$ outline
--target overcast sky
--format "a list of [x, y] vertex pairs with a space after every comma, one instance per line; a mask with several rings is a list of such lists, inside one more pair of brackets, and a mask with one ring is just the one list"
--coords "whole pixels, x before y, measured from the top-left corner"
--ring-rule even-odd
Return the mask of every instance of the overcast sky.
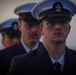
[[[42, 0], [0, 0], [0, 23], [5, 20], [11, 18], [17, 17], [18, 16], [14, 14], [13, 11], [17, 6], [28, 2], [38, 2]], [[76, 14], [72, 19], [71, 24], [70, 22], [71, 26], [71, 30], [69, 36], [67, 40], [67, 46], [71, 48], [72, 49], [76, 49]], [[72, 0], [75, 4], [76, 4], [76, 0]], [[3, 45], [1, 44], [0, 44], [1, 47]], [[0, 38], [1, 40], [1, 35]], [[0, 41], [0, 43], [1, 43], [1, 42]]]

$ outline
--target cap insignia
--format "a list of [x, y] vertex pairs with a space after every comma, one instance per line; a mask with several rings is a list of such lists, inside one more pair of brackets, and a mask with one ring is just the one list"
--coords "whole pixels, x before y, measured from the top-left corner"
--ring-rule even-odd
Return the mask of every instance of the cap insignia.
[[13, 23], [13, 30], [17, 30], [18, 29], [18, 25], [15, 21], [15, 23]]
[[63, 8], [63, 6], [60, 2], [56, 2], [53, 6], [54, 10], [57, 12], [61, 12]]
[[56, 7], [56, 12], [61, 12], [61, 7], [58, 3]]

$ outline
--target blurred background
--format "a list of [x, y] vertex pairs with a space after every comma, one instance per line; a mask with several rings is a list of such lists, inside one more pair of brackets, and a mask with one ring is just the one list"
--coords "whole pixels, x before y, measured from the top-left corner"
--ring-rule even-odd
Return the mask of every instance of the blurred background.
[[[0, 23], [7, 19], [12, 18], [17, 18], [18, 16], [13, 13], [15, 12], [13, 12], [15, 8], [19, 5], [30, 2], [38, 2], [43, 0], [0, 0]], [[72, 49], [76, 50], [76, 14], [72, 19], [71, 24], [70, 22], [71, 26], [71, 30], [69, 35], [67, 39], [67, 43], [66, 41], [68, 47]], [[4, 48], [3, 47], [2, 43], [1, 42], [1, 38], [2, 38], [0, 34], [0, 49]], [[75, 4], [76, 4], [76, 0], [72, 0]], [[42, 40], [42, 36], [40, 40], [41, 42]]]

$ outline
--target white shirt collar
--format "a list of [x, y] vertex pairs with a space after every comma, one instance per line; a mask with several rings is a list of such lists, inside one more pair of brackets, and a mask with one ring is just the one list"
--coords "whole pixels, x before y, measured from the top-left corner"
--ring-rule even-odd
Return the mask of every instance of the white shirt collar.
[[62, 66], [61, 69], [63, 72], [64, 63], [65, 51], [64, 53], [59, 60], [55, 60], [50, 56], [51, 59], [54, 65], [55, 62], [59, 62]]
[[[29, 53], [29, 52], [31, 49], [25, 45], [22, 39], [21, 38], [21, 42], [23, 46], [27, 53]], [[38, 48], [39, 44], [39, 41], [34, 48], [31, 50], [34, 50]]]

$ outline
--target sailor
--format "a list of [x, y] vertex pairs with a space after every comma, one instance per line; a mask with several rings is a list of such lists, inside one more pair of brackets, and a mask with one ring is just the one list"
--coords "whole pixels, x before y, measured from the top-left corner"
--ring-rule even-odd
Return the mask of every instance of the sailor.
[[20, 32], [18, 28], [18, 19], [16, 18], [12, 18], [8, 19], [4, 21], [0, 24], [0, 32], [2, 36], [2, 43], [4, 47], [5, 48], [10, 46], [18, 42], [20, 38]]
[[38, 28], [39, 21], [33, 18], [32, 14], [31, 16], [31, 11], [34, 5], [38, 4], [34, 2], [32, 2], [28, 3], [22, 4], [18, 6], [14, 9], [14, 13], [18, 16], [18, 27], [21, 32], [21, 36], [20, 41], [16, 44], [6, 49], [0, 51], [0, 62], [1, 60], [0, 65], [0, 74], [5, 75], [6, 75], [6, 74], [8, 71], [10, 67], [11, 62], [13, 57], [19, 55], [26, 54], [32, 51], [33, 50], [37, 49], [41, 44], [40, 39], [41, 36], [40, 31], [39, 33], [37, 26]]
[[67, 38], [70, 32], [71, 28], [70, 22], [71, 22], [73, 16], [75, 15], [76, 11], [76, 5], [70, 0], [45, 0], [43, 1], [42, 1], [37, 4], [33, 7], [32, 12], [33, 17], [39, 20], [40, 22], [40, 24], [38, 26], [39, 32], [40, 30], [42, 37], [43, 35], [43, 42], [40, 47], [28, 54], [26, 54], [22, 56], [15, 57], [13, 58], [11, 66], [9, 70], [8, 75], [20, 75], [18, 74], [24, 75], [28, 74], [29, 75], [58, 75], [56, 74], [61, 75], [65, 75], [69, 74], [74, 75], [76, 74], [76, 51], [69, 48], [66, 43]]

